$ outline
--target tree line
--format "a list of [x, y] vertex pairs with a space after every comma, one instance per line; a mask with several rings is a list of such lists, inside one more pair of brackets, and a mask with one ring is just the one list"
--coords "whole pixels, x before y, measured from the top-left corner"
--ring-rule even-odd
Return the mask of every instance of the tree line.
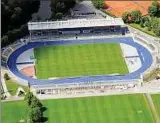
[[1, 25], [2, 26], [1, 29], [2, 33], [1, 34], [1, 43], [2, 47], [3, 47], [9, 44], [14, 42], [16, 40], [23, 37], [24, 36], [28, 34], [27, 23], [32, 17], [32, 14], [38, 11], [40, 3], [40, 0], [6, 0], [2, 0], [1, 3], [1, 16], [2, 20]]
[[142, 14], [139, 10], [135, 10], [130, 12], [127, 12], [123, 13], [122, 18], [123, 19], [125, 23], [134, 23], [139, 24], [143, 29], [144, 27], [147, 28], [148, 31], [153, 31], [156, 36], [160, 36], [160, 17], [159, 19], [160, 15], [160, 5], [157, 1], [153, 1], [151, 5], [151, 6], [148, 7], [148, 15], [146, 16], [142, 16]]
[[[2, 47], [6, 46], [12, 43], [16, 40], [21, 38], [29, 34], [27, 24], [28, 21], [32, 19], [32, 14], [39, 11], [38, 10], [40, 5], [40, 0], [2, 0], [1, 4], [2, 22], [1, 26], [2, 24], [1, 45]], [[74, 7], [74, 6], [77, 2], [84, 1], [82, 0], [51, 0], [51, 5], [50, 3], [52, 14], [51, 19], [62, 19], [63, 16], [68, 12], [70, 8]]]

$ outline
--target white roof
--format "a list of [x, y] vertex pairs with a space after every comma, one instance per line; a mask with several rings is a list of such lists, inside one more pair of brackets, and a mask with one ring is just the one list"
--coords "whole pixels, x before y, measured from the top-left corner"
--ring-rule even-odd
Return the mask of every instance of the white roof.
[[28, 25], [28, 29], [31, 30], [39, 30], [54, 29], [58, 29], [71, 28], [86, 27], [90, 27], [105, 26], [111, 26], [120, 25], [124, 25], [124, 23], [122, 19], [123, 18], [106, 18], [104, 19], [75, 19], [71, 20], [59, 21], [53, 21], [37, 22], [29, 22]]

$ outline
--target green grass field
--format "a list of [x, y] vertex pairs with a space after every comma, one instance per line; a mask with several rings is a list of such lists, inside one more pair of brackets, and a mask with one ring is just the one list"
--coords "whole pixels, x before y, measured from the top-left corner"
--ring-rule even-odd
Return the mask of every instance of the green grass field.
[[16, 83], [11, 80], [7, 80], [6, 83], [7, 88], [9, 92], [12, 96], [15, 96], [18, 89], [20, 86], [23, 90], [24, 88], [25, 93], [26, 92], [29, 90], [28, 86], [23, 86]]
[[[48, 116], [48, 121], [45, 123], [155, 123], [155, 121], [153, 117], [149, 106], [147, 101], [146, 100], [144, 95], [125, 95], [113, 96], [93, 97], [89, 97], [79, 98], [67, 99], [45, 100], [43, 102], [44, 105], [47, 109], [44, 113], [47, 118]], [[14, 102], [2, 103], [2, 123], [18, 123], [20, 119], [24, 119], [26, 115], [27, 109], [25, 103], [22, 101], [18, 102]]]
[[156, 95], [152, 95], [152, 97], [156, 110], [158, 114], [160, 120], [160, 94], [154, 94]]
[[25, 101], [16, 101], [14, 102], [7, 102], [1, 103], [1, 119], [2, 123], [20, 123], [19, 121], [24, 119], [26, 117], [28, 110], [26, 103], [23, 102]]
[[61, 45], [55, 46], [43, 47], [37, 48], [34, 50], [36, 59], [37, 59], [36, 66], [36, 73], [37, 77], [41, 79], [45, 79], [55, 77], [70, 77], [74, 76], [93, 75], [116, 74], [124, 74], [128, 73], [128, 69], [124, 59], [122, 55], [122, 52], [119, 44], [117, 43], [95, 43], [91, 44], [86, 44], [66, 45]]

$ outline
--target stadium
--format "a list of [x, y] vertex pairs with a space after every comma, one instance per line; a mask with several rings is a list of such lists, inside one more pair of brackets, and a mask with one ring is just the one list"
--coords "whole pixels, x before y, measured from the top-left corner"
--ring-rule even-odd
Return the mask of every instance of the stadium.
[[153, 58], [151, 54], [151, 50], [142, 45], [142, 43], [138, 43], [132, 36], [128, 28], [124, 23], [121, 18], [107, 18], [103, 19], [78, 19], [59, 21], [37, 22], [28, 22], [28, 28], [30, 32], [29, 40], [21, 40], [9, 47], [3, 52], [2, 57], [2, 61], [3, 65], [7, 67], [10, 72], [17, 80], [21, 84], [30, 86], [33, 93], [39, 95], [54, 95], [60, 93], [77, 92], [88, 90], [118, 89], [124, 89], [140, 85], [143, 80], [143, 75], [153, 64]]

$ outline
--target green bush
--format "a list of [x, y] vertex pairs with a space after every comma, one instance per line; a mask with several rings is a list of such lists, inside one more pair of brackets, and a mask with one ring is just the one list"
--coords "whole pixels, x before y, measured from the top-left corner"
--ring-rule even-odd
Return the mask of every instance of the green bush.
[[142, 20], [140, 23], [140, 25], [143, 29], [144, 28], [144, 24]]
[[142, 17], [142, 13], [138, 10], [135, 10], [131, 12], [131, 18], [132, 22], [136, 23], [140, 23]]
[[149, 30], [147, 31], [151, 31], [151, 27], [146, 28]]
[[6, 80], [10, 80], [10, 78], [8, 74], [6, 72], [4, 75], [4, 79]]
[[5, 100], [6, 98], [7, 97], [3, 94], [1, 94], [1, 100]]
[[62, 13], [56, 13], [56, 19], [62, 19], [63, 15]]
[[131, 13], [129, 12], [125, 12], [122, 14], [122, 18], [125, 23], [130, 23], [131, 22], [130, 17], [131, 17]]
[[95, 8], [100, 9], [104, 9], [105, 7], [105, 0], [92, 0], [92, 2], [95, 7]]

